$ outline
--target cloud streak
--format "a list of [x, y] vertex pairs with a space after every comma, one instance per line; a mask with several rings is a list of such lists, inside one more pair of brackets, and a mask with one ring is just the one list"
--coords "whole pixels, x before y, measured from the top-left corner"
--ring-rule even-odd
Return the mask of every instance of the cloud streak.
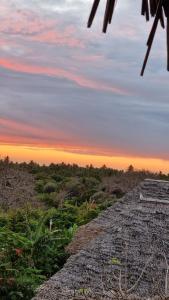
[[66, 70], [58, 68], [47, 67], [43, 66], [33, 65], [25, 63], [17, 62], [15, 59], [15, 61], [3, 59], [0, 59], [0, 66], [6, 69], [13, 70], [11, 71], [21, 72], [29, 74], [38, 74], [42, 75], [51, 76], [68, 79], [69, 80], [74, 82], [79, 86], [88, 88], [98, 90], [111, 92], [117, 94], [123, 95], [127, 95], [128, 93], [126, 89], [126, 91], [121, 88], [115, 87], [108, 85], [104, 84], [104, 83], [93, 80], [91, 80], [82, 76]]

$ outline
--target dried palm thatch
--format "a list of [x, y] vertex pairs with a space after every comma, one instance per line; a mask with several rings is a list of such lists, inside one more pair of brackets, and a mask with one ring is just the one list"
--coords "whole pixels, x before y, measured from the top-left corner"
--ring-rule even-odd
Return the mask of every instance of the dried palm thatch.
[[[169, 72], [169, 0], [142, 0], [142, 3], [141, 14], [145, 16], [147, 22], [148, 21], [149, 21], [152, 16], [154, 19], [153, 25], [149, 36], [147, 42], [147, 50], [141, 72], [141, 76], [143, 76], [148, 59], [153, 42], [157, 28], [159, 23], [161, 23], [162, 28], [165, 28], [165, 16], [167, 20], [166, 22], [167, 42], [167, 69]], [[103, 32], [106, 33], [108, 25], [112, 22], [112, 18], [117, 0], [107, 0], [106, 5], [103, 23]], [[94, 1], [89, 18], [88, 23], [88, 27], [91, 27], [92, 24], [100, 2], [100, 0], [94, 0]]]

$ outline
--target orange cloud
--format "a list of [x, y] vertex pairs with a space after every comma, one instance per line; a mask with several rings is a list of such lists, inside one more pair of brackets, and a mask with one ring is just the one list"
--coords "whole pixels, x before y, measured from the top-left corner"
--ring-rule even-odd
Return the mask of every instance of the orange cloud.
[[0, 131], [0, 138], [1, 144], [16, 145], [20, 146], [22, 145], [30, 147], [35, 147], [55, 149], [58, 151], [65, 151], [69, 153], [73, 153], [78, 155], [82, 154], [83, 155], [103, 155], [108, 156], [122, 153], [120, 149], [108, 149], [104, 146], [99, 148], [96, 146], [85, 142], [85, 146], [82, 139], [72, 135], [70, 136], [69, 132], [59, 131], [55, 128], [50, 130], [46, 128], [36, 127], [25, 123], [4, 118], [0, 118], [0, 128], [2, 128]]
[[106, 145], [95, 145], [91, 143], [84, 141], [80, 137], [74, 136], [67, 131], [59, 131], [55, 128], [37, 127], [21, 122], [3, 118], [0, 118], [0, 144], [13, 145], [27, 147], [37, 147], [40, 149], [44, 149], [46, 148], [52, 151], [63, 151], [70, 154], [80, 156], [78, 155], [87, 156], [91, 156], [118, 157], [123, 157], [125, 156], [128, 161], [131, 156], [136, 160], [137, 156], [140, 156], [146, 160], [150, 159], [156, 159], [168, 162], [168, 152], [165, 156], [163, 153], [163, 159], [161, 159], [157, 156], [153, 155], [151, 157], [147, 155], [140, 153], [139, 154], [135, 153], [134, 149], [126, 149], [114, 147], [106, 147]]
[[[18, 145], [30, 145], [34, 146], [37, 145], [43, 147], [49, 146], [50, 142], [51, 142], [55, 141], [55, 145], [60, 148], [64, 148], [64, 143], [60, 142], [63, 140], [67, 140], [69, 141], [67, 134], [62, 131], [63, 132], [61, 132], [56, 129], [52, 130], [52, 129], [48, 130], [45, 128], [35, 127], [25, 123], [11, 120], [10, 119], [0, 118], [0, 126], [1, 128], [0, 133], [0, 137], [1, 143], [13, 144]], [[58, 141], [58, 143], [56, 143], [56, 138]]]
[[4, 118], [0, 118], [0, 139], [1, 143], [21, 146], [22, 145], [34, 147], [37, 146], [37, 147], [46, 148], [46, 147], [55, 148], [59, 150], [64, 150], [70, 152], [79, 153], [87, 153], [92, 151], [96, 152], [96, 148], [87, 146], [85, 148], [81, 143], [81, 141], [71, 135], [71, 138], [68, 132], [59, 131], [56, 129], [50, 129], [39, 127], [32, 126], [28, 124], [21, 122], [8, 119]]
[[55, 135], [60, 133], [55, 130], [55, 132], [44, 131], [46, 130], [44, 129], [37, 128], [28, 124], [24, 124], [23, 122], [14, 121], [9, 119], [4, 118], [0, 118], [0, 126], [2, 126], [8, 129], [10, 129], [10, 131], [13, 131], [18, 132], [18, 136], [20, 131], [25, 133], [29, 132], [33, 135], [38, 135], [40, 137], [44, 137], [46, 134], [49, 137]]
[[69, 71], [59, 68], [34, 65], [29, 64], [12, 60], [13, 59], [0, 59], [0, 66], [13, 71], [26, 73], [31, 74], [37, 74], [51, 76], [68, 79], [74, 82], [78, 85], [82, 87], [98, 90], [110, 92], [121, 95], [129, 95], [128, 91], [122, 88], [115, 86], [108, 85], [102, 82], [100, 82], [95, 80], [91, 80], [81, 75], [78, 75]]

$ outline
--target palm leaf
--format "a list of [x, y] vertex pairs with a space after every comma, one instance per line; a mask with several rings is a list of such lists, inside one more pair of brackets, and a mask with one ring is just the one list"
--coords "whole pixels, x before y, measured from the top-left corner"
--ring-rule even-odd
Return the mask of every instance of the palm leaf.
[[[142, 0], [141, 14], [146, 17], [146, 21], [150, 21], [150, 16], [155, 19], [154, 20], [153, 24], [147, 43], [147, 50], [143, 64], [141, 72], [141, 76], [143, 76], [147, 63], [152, 46], [159, 22], [161, 24], [162, 28], [165, 28], [165, 18], [167, 19], [166, 23], [167, 41], [167, 69], [169, 72], [169, 1], [167, 0]], [[107, 0], [106, 5], [103, 22], [103, 28], [102, 30], [105, 34], [108, 26], [111, 22], [117, 0]], [[88, 20], [87, 27], [91, 27], [97, 11], [100, 1], [101, 0], [94, 0], [90, 15]]]

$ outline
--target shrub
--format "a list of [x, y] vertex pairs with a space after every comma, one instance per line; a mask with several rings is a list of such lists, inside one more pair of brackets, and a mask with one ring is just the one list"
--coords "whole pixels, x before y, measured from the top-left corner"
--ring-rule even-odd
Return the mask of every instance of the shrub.
[[99, 185], [100, 184], [100, 180], [99, 180], [94, 177], [84, 177], [82, 178], [82, 182], [86, 187], [91, 188], [93, 188]]
[[79, 198], [78, 205], [80, 205], [85, 202], [88, 201], [89, 201], [93, 194], [94, 194], [98, 191], [97, 190], [93, 188], [94, 189], [87, 189], [82, 193], [81, 194]]
[[100, 212], [100, 211], [99, 207], [95, 204], [86, 202], [87, 203], [83, 203], [78, 209], [78, 213], [77, 216], [76, 221], [78, 225], [83, 225], [89, 222], [93, 219], [97, 217], [99, 212]]
[[[34, 291], [46, 278], [51, 276], [55, 272], [63, 265], [67, 257], [64, 248], [71, 239], [76, 227], [71, 229], [58, 230], [55, 226], [50, 226], [50, 221], [57, 211], [53, 210], [46, 213], [42, 212], [36, 220], [34, 215], [22, 214], [23, 218], [25, 217], [25, 222], [27, 230], [25, 230], [25, 226], [20, 228], [20, 232], [15, 232], [6, 226], [0, 228], [0, 256], [1, 260], [0, 265], [0, 278], [1, 280], [0, 289], [1, 300], [8, 300], [30, 299], [33, 297]], [[18, 219], [18, 214], [16, 214], [16, 219]]]
[[99, 191], [95, 193], [90, 197], [90, 201], [100, 204], [102, 204], [105, 200], [106, 202], [106, 200], [109, 196], [109, 195], [102, 191]]
[[48, 206], [51, 207], [55, 207], [52, 195], [54, 193], [41, 193], [43, 194], [39, 194], [37, 198], [38, 199], [43, 202]]
[[44, 193], [51, 193], [56, 191], [57, 187], [57, 185], [53, 182], [49, 182], [45, 184], [44, 189], [43, 188]]
[[42, 193], [44, 189], [44, 181], [41, 179], [37, 181], [35, 185], [35, 189], [38, 193]]
[[32, 260], [31, 253], [31, 241], [21, 234], [16, 233], [6, 228], [0, 228], [0, 253], [1, 257], [0, 270], [0, 276], [3, 284], [0, 285], [0, 292], [2, 299], [29, 299], [33, 296], [33, 292], [36, 287], [46, 278], [40, 274], [42, 273], [32, 264], [28, 262]]
[[64, 178], [61, 176], [57, 174], [52, 174], [51, 178], [57, 182], [61, 182]]

